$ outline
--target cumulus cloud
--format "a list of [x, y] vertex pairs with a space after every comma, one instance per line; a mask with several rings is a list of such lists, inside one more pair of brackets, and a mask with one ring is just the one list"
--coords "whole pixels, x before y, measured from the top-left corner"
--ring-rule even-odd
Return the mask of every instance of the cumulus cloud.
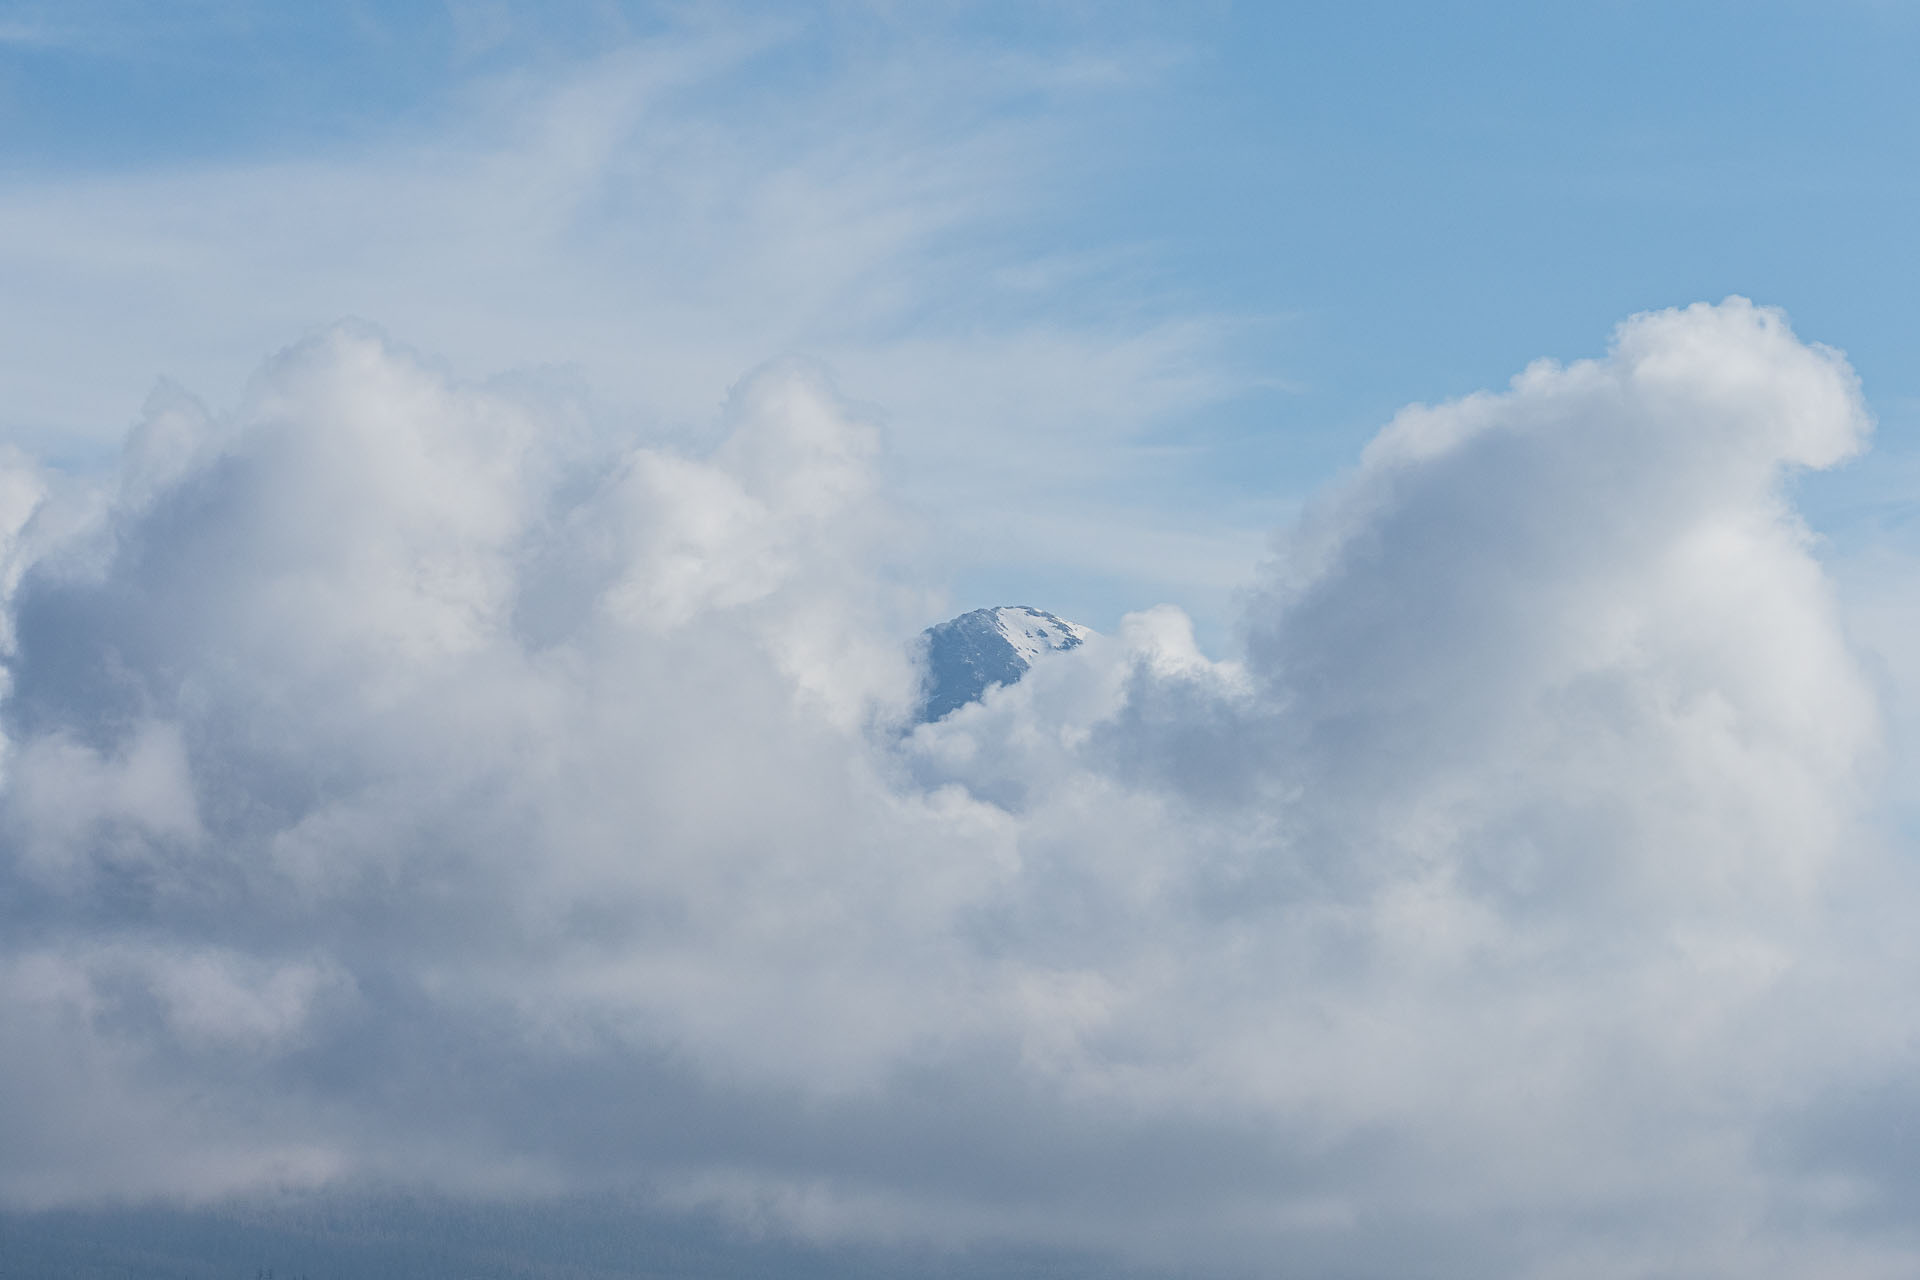
[[1209, 659], [1178, 609], [1153, 608], [935, 725], [912, 728], [911, 582], [876, 464], [881, 433], [810, 366], [768, 366], [733, 389], [713, 449], [610, 445], [540, 399], [460, 383], [374, 334], [342, 328], [278, 356], [226, 413], [166, 391], [130, 438], [119, 479], [93, 494], [21, 464], [9, 603], [0, 1010], [0, 1194], [17, 1203], [400, 1183], [490, 1196], [614, 1190], [827, 1239], [1039, 1242], [1176, 1266], [1461, 1276], [1800, 1272], [1813, 1259], [1868, 1275], [1912, 1264], [1901, 1237], [1848, 1230], [1876, 1189], [1805, 1139], [1828, 1088], [1899, 1050], [1843, 922], [1887, 872], [1871, 828], [1880, 716], [1785, 482], [1861, 449], [1870, 424], [1846, 361], [1796, 338], [1780, 315], [1737, 299], [1628, 320], [1603, 359], [1529, 367], [1505, 391], [1403, 412], [1279, 542], [1249, 604], [1240, 658]]

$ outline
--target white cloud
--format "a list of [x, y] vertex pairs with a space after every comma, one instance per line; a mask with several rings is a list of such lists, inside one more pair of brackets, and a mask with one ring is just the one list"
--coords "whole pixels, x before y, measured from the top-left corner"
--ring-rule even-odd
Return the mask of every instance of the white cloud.
[[[1866, 958], [1856, 925], [1913, 898], [1870, 834], [1881, 715], [1782, 483], [1862, 448], [1869, 423], [1845, 361], [1796, 339], [1779, 315], [1738, 301], [1630, 319], [1603, 360], [1528, 368], [1507, 391], [1405, 412], [1281, 540], [1250, 606], [1244, 662], [1209, 660], [1178, 609], [1151, 609], [945, 721], [902, 737], [915, 609], [879, 470], [876, 426], [808, 365], [769, 365], [735, 388], [712, 448], [607, 444], [548, 399], [467, 385], [362, 330], [329, 331], [269, 362], [230, 414], [160, 396], [99, 498], [49, 488], [18, 538], [34, 557], [14, 588], [0, 1004], [0, 1192], [28, 1202], [386, 1179], [490, 1194], [635, 1186], [826, 1239], [1017, 1240], [1100, 1249], [1185, 1270], [1247, 1262], [1372, 1273], [1602, 1275], [1662, 1264], [1700, 1275], [1896, 1272], [1911, 1248], [1848, 1217], [1895, 1183], [1861, 1161], [1822, 1099], [1848, 1079], [1898, 1071], [1908, 1018], [1880, 1000], [1911, 962]], [[117, 1117], [113, 1144], [77, 1116]]]

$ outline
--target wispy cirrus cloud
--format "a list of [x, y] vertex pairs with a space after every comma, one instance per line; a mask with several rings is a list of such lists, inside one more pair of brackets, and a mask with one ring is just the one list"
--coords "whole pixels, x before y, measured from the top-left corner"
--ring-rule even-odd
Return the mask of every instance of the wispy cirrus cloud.
[[[1114, 93], [1162, 74], [1165, 52], [1123, 45], [1074, 58], [1021, 58], [960, 38], [929, 42], [879, 16], [864, 21], [869, 43], [824, 52], [808, 20], [738, 13], [647, 24], [596, 53], [547, 66], [457, 73], [435, 110], [374, 140], [267, 159], [204, 159], [104, 172], [37, 172], [0, 185], [0, 271], [19, 303], [0, 318], [0, 337], [19, 355], [0, 376], [1, 425], [15, 440], [76, 455], [114, 441], [157, 375], [206, 392], [237, 385], [256, 361], [320, 323], [351, 315], [374, 319], [474, 377], [517, 369], [591, 388], [601, 418], [687, 433], [708, 420], [717, 390], [767, 358], [790, 353], [821, 359], [887, 409], [893, 475], [935, 521], [1019, 530], [1025, 513], [1057, 499], [1078, 502], [1094, 520], [1120, 518], [1099, 480], [1146, 481], [1158, 464], [1128, 447], [1154, 429], [1253, 384], [1232, 353], [1234, 320], [1197, 311], [1147, 314], [1123, 301], [1126, 275], [1080, 269], [1078, 286], [1034, 290], [1031, 277], [1070, 259], [1042, 225], [1093, 171], [1085, 149]], [[1238, 546], [1246, 532], [1183, 506], [1165, 513]], [[1061, 547], [1081, 568], [1126, 575], [1127, 564]], [[1123, 245], [1090, 247], [1110, 266], [1131, 256]]]

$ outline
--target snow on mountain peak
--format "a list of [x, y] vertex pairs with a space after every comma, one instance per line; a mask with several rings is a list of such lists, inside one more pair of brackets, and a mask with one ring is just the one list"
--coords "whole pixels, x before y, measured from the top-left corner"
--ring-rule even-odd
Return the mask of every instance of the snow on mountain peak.
[[1049, 613], [1026, 606], [1003, 606], [988, 611], [1003, 637], [1028, 665], [1041, 653], [1076, 648], [1091, 633], [1087, 628], [1063, 620]]

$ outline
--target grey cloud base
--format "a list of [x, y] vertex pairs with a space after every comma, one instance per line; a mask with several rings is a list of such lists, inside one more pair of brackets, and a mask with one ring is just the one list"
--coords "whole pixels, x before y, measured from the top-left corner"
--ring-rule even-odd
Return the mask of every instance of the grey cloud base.
[[1251, 597], [1241, 661], [1210, 660], [1177, 609], [1148, 609], [933, 724], [911, 725], [919, 694], [898, 519], [875, 486], [877, 434], [806, 368], [765, 369], [736, 388], [711, 452], [605, 448], [552, 405], [452, 382], [374, 336], [342, 329], [285, 353], [228, 414], [158, 395], [103, 491], [17, 463], [0, 488], [9, 653], [0, 820], [0, 1197], [16, 1209], [394, 1187], [505, 1205], [611, 1193], [827, 1248], [1090, 1250], [1148, 1268], [1396, 1276], [1903, 1275], [1917, 1259], [1890, 1206], [1911, 1182], [1839, 1101], [1870, 1084], [1896, 1109], [1910, 1064], [1909, 955], [1895, 924], [1920, 897], [1875, 826], [1881, 711], [1783, 481], [1858, 452], [1870, 425], [1846, 362], [1741, 299], [1628, 320], [1604, 360], [1531, 366], [1504, 392], [1403, 412], [1292, 530]]

